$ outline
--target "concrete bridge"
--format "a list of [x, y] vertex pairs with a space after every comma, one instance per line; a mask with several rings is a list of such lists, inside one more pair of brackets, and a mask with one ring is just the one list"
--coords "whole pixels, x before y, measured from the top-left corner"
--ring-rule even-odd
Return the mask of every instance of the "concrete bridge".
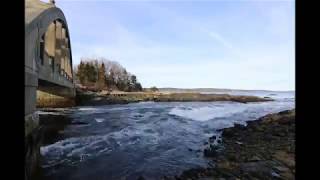
[[[37, 100], [41, 96], [49, 99], [50, 103], [52, 97], [58, 97], [71, 106], [74, 101], [75, 93], [75, 85], [73, 81], [72, 58], [69, 32], [65, 17], [62, 11], [56, 7], [53, 0], [48, 3], [37, 0], [26, 0], [25, 3], [25, 132], [27, 151], [38, 147], [33, 147], [35, 143], [29, 143], [34, 141], [34, 137], [30, 139], [31, 136], [35, 137], [34, 132], [38, 126], [38, 118], [36, 113]], [[26, 151], [26, 159], [30, 162], [31, 166], [36, 159], [33, 154], [28, 154]], [[32, 167], [26, 167], [30, 169], [26, 171], [26, 175], [33, 171]], [[42, 94], [50, 94], [53, 96], [46, 96]]]

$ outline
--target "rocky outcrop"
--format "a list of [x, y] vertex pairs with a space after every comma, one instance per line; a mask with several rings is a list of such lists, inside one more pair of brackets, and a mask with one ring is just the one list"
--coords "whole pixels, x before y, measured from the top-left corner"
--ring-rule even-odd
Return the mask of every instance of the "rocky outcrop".
[[180, 101], [184, 102], [189, 101], [231, 101], [244, 103], [251, 102], [255, 102], [272, 101], [272, 99], [270, 98], [262, 98], [254, 96], [241, 96], [237, 95], [221, 94], [211, 94], [191, 93], [169, 93], [167, 94], [162, 94], [158, 96], [155, 100], [156, 101], [165, 101], [163, 102], [170, 101]]
[[248, 122], [248, 126], [237, 125], [234, 127], [224, 129], [222, 133], [222, 142], [217, 145], [210, 144], [204, 151], [204, 155], [211, 159], [213, 164], [211, 167], [205, 168], [192, 169], [184, 172], [181, 176], [176, 178], [177, 179], [233, 179], [295, 179], [295, 109], [265, 116], [255, 121]]
[[256, 102], [273, 101], [273, 99], [269, 98], [262, 98], [254, 96], [240, 96], [225, 94], [211, 94], [189, 93], [165, 93], [167, 94], [162, 93], [142, 92], [135, 92], [127, 93], [125, 92], [116, 94], [108, 93], [104, 94], [93, 92], [77, 90], [76, 103], [78, 105], [95, 105], [118, 104], [124, 104], [128, 103], [144, 101], [167, 102], [179, 102], [202, 101], [208, 102], [213, 101], [230, 101], [244, 103], [252, 102]]

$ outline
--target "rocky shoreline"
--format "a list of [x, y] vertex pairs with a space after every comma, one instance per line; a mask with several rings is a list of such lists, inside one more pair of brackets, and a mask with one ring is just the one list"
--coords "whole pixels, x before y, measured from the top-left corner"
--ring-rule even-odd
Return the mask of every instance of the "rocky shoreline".
[[206, 102], [213, 101], [231, 101], [243, 103], [256, 102], [273, 101], [273, 99], [266, 97], [263, 98], [255, 96], [246, 96], [223, 94], [204, 94], [193, 92], [170, 93], [148, 92], [132, 92], [128, 93], [124, 92], [116, 93], [100, 93], [87, 91], [83, 91], [77, 90], [76, 104], [79, 106], [85, 105], [89, 105], [93, 106], [96, 105], [119, 104], [124, 104], [138, 102], [146, 101], [165, 102], [179, 102], [202, 101]]
[[210, 138], [211, 143], [209, 143], [207, 148], [204, 151], [204, 155], [212, 160], [211, 167], [191, 169], [183, 172], [180, 176], [173, 178], [178, 180], [193, 179], [209, 180], [210, 179], [284, 179], [288, 180], [295, 179], [295, 111], [294, 109], [264, 116], [255, 121], [251, 121], [247, 123], [247, 126], [239, 125], [235, 125], [234, 127], [228, 128], [222, 130], [222, 140], [217, 143], [213, 143], [216, 138], [215, 136]]

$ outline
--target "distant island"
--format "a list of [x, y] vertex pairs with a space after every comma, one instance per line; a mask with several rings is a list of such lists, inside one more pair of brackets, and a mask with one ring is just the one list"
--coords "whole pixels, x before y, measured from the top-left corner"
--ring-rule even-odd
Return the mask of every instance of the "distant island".
[[[267, 90], [255, 90], [237, 89], [233, 89], [215, 88], [175, 88], [168, 87], [164, 88], [159, 88], [158, 87], [159, 91], [168, 92], [197, 92], [201, 93], [208, 92], [231, 92], [236, 91], [241, 92], [248, 92], [252, 91], [259, 92], [279, 92], [279, 91]], [[291, 91], [281, 91], [282, 92], [294, 92], [293, 90]]]

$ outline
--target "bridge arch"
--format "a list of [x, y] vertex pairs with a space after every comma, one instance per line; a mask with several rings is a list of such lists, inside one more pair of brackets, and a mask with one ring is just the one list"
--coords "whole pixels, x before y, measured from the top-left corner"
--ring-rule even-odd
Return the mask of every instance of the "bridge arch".
[[[72, 67], [72, 54], [71, 48], [70, 37], [67, 22], [63, 13], [59, 8], [55, 7], [51, 7], [49, 8], [44, 10], [40, 12], [40, 14], [33, 19], [27, 24], [26, 23], [25, 32], [25, 36], [26, 40], [25, 42], [26, 52], [25, 50], [26, 54], [25, 66], [30, 69], [35, 70], [36, 73], [40, 69], [39, 65], [41, 64], [40, 53], [40, 42], [42, 37], [47, 33], [48, 29], [52, 23], [57, 23], [57, 22], [61, 24], [62, 28], [65, 32], [66, 37], [68, 40], [66, 45], [67, 45], [70, 56], [70, 67]], [[72, 68], [71, 69], [71, 77], [72, 75]]]
[[37, 90], [41, 90], [64, 97], [73, 98], [75, 95], [75, 86], [73, 81], [72, 58], [71, 46], [68, 25], [65, 17], [62, 11], [53, 4], [42, 2], [39, 0], [26, 0], [25, 7], [25, 135], [29, 134], [38, 124], [38, 118], [36, 113], [37, 97]]

